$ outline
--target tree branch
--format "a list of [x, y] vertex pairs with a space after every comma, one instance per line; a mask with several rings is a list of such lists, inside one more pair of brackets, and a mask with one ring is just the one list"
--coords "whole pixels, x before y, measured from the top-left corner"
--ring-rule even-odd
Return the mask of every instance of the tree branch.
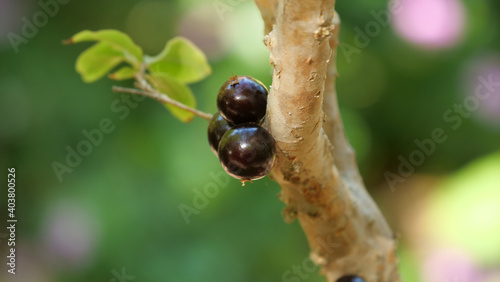
[[273, 30], [264, 38], [270, 53], [270, 61], [274, 68], [272, 88], [269, 97], [266, 125], [275, 138], [278, 146], [278, 157], [271, 176], [282, 188], [280, 198], [287, 206], [283, 212], [285, 220], [290, 221], [297, 217], [308, 239], [311, 249], [311, 258], [320, 265], [329, 282], [347, 274], [357, 274], [369, 281], [393, 282], [399, 280], [395, 252], [396, 245], [392, 232], [375, 204], [365, 189], [357, 168], [354, 152], [346, 139], [338, 107], [334, 83], [336, 76], [335, 60], [340, 20], [334, 11], [335, 1], [317, 0], [306, 1], [294, 0], [255, 0], [266, 23], [266, 30]]

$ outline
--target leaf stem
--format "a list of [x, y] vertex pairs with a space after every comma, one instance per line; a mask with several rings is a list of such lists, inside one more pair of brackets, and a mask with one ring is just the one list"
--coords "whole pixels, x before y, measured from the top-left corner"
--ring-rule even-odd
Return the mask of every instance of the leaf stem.
[[159, 92], [155, 90], [148, 84], [143, 84], [146, 82], [140, 80], [141, 88], [148, 88], [144, 90], [123, 87], [117, 86], [113, 86], [112, 90], [115, 92], [127, 93], [131, 94], [140, 95], [152, 98], [160, 102], [160, 103], [164, 103], [169, 104], [192, 113], [197, 116], [210, 121], [213, 115], [192, 108], [175, 100], [171, 99], [168, 95]]

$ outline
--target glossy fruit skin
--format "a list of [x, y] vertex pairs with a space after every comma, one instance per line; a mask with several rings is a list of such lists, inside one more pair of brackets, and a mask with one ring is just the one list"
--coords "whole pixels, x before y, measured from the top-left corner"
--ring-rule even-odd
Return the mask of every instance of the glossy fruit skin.
[[268, 90], [260, 81], [248, 76], [236, 76], [231, 78], [223, 84], [218, 93], [217, 100], [217, 105], [219, 110], [224, 118], [233, 124], [252, 123], [258, 123], [262, 120], [266, 113]]
[[210, 122], [209, 123], [207, 135], [208, 135], [208, 139], [211, 150], [213, 151], [216, 156], [218, 156], [218, 148], [220, 141], [225, 133], [230, 129], [231, 129], [232, 125], [226, 120], [221, 116], [219, 112], [215, 113], [217, 114], [214, 114]]
[[242, 124], [236, 126], [225, 133], [219, 145], [219, 157], [221, 164], [226, 172], [233, 177], [244, 181], [260, 179], [267, 175], [272, 168], [275, 159], [276, 149], [276, 144], [274, 139], [268, 131], [260, 126], [255, 124]]
[[336, 280], [336, 282], [364, 282], [366, 281], [362, 278], [358, 276], [354, 275], [346, 275]]

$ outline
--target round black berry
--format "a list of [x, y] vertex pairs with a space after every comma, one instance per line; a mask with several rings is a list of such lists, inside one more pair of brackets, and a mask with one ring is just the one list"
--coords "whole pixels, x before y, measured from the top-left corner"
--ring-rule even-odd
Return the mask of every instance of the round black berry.
[[364, 282], [366, 281], [362, 278], [358, 276], [354, 275], [346, 275], [336, 280], [336, 282]]
[[218, 108], [224, 118], [233, 124], [250, 123], [259, 123], [265, 115], [267, 102], [268, 90], [260, 81], [248, 76], [234, 76], [224, 83], [218, 92], [217, 101]]
[[245, 181], [260, 179], [269, 173], [274, 163], [275, 157], [275, 141], [271, 134], [265, 129], [258, 125], [254, 124], [242, 124], [236, 126], [225, 133], [219, 145], [218, 149], [220, 162], [227, 173], [236, 178]]
[[219, 112], [215, 113], [217, 114], [214, 114], [209, 124], [208, 129], [208, 138], [209, 144], [212, 150], [215, 154], [216, 155], [218, 155], [218, 147], [223, 135], [231, 128], [231, 125], [221, 116]]

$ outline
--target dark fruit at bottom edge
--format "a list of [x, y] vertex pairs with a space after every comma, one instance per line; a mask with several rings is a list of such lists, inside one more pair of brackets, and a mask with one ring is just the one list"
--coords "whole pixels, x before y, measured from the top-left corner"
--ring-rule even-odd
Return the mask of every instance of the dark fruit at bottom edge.
[[268, 92], [267, 88], [260, 81], [248, 76], [234, 76], [224, 83], [218, 92], [217, 101], [217, 106], [223, 117], [230, 122], [234, 124], [251, 123], [259, 123], [264, 117], [266, 112]]
[[220, 141], [227, 130], [231, 129], [231, 125], [221, 116], [219, 112], [215, 113], [217, 114], [214, 114], [209, 124], [208, 129], [208, 138], [209, 144], [212, 150], [217, 157], [218, 154], [218, 148]]
[[275, 140], [267, 130], [256, 124], [242, 124], [236, 126], [225, 133], [219, 145], [218, 149], [220, 162], [227, 173], [236, 178], [245, 181], [255, 180], [263, 177], [268, 174], [274, 164], [276, 148]]
[[336, 282], [364, 282], [366, 281], [362, 278], [358, 276], [352, 275], [346, 275], [336, 280]]

